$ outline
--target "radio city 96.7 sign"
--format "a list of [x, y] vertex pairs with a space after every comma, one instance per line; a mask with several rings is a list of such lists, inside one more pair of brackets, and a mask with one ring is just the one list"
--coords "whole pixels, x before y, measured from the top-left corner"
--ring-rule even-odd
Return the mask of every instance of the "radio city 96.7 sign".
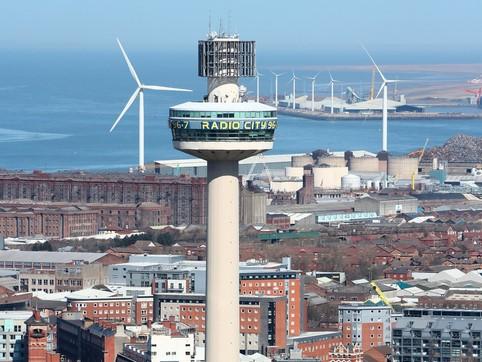
[[175, 120], [170, 120], [170, 127], [174, 129], [188, 129], [211, 130], [272, 130], [277, 128], [277, 120], [242, 120], [238, 121], [232, 120], [212, 121], [214, 120], [204, 121], [197, 121]]

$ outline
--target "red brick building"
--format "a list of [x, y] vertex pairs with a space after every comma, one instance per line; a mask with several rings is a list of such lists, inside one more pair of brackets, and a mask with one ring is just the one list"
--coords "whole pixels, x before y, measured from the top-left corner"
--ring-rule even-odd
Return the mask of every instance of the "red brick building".
[[33, 207], [36, 205], [31, 205], [28, 207], [4, 207], [0, 208], [0, 234], [6, 237], [26, 237], [40, 235], [51, 238], [60, 238], [93, 235], [98, 232], [98, 212], [87, 208], [73, 206], [69, 207]]
[[240, 294], [245, 295], [286, 296], [287, 302], [286, 318], [288, 322], [287, 329], [288, 336], [296, 336], [300, 334], [304, 328], [303, 324], [305, 311], [303, 300], [304, 293], [303, 290], [303, 284], [301, 272], [289, 270], [283, 271], [270, 271], [257, 270], [253, 271], [242, 271], [240, 274]]
[[60, 355], [55, 352], [56, 346], [55, 341], [56, 327], [55, 323], [51, 323], [48, 318], [41, 318], [39, 311], [34, 310], [32, 317], [28, 319], [25, 323], [27, 327], [25, 342], [27, 354], [27, 362], [60, 362]]
[[114, 296], [108, 297], [87, 296], [84, 298], [67, 298], [67, 310], [73, 312], [81, 312], [84, 317], [94, 321], [99, 321], [106, 320], [115, 321], [126, 324], [135, 324], [137, 325], [146, 324], [153, 321], [153, 299], [152, 295], [143, 295], [134, 297], [130, 296]]
[[[287, 327], [286, 322], [286, 296], [241, 296], [240, 301], [240, 349], [248, 353], [259, 352], [265, 354], [270, 354], [286, 348]], [[179, 321], [195, 328], [196, 332], [196, 346], [204, 346], [205, 340], [205, 296], [198, 294], [183, 294], [163, 293], [154, 295], [154, 313], [156, 322], [167, 320]]]
[[342, 334], [338, 331], [318, 331], [314, 332], [308, 332], [304, 333], [299, 336], [290, 338], [290, 349], [295, 352], [300, 353], [302, 358], [307, 359], [314, 359], [322, 361], [328, 361], [330, 354], [336, 346], [342, 343]]
[[123, 343], [129, 342], [129, 339], [124, 332], [124, 325], [105, 321], [93, 322], [87, 319], [84, 319], [80, 313], [63, 313], [61, 317], [57, 318], [57, 352], [62, 356], [62, 360], [73, 361], [95, 361], [114, 362], [118, 353], [122, 351]]
[[[33, 202], [47, 202], [72, 204], [89, 206], [93, 204], [110, 205], [104, 209], [104, 216], [113, 215], [121, 218], [126, 217], [124, 208], [118, 205], [130, 205], [131, 208], [143, 203], [153, 203], [161, 206], [159, 212], [164, 212], [162, 224], [205, 224], [206, 219], [207, 203], [206, 178], [195, 178], [187, 176], [172, 177], [153, 175], [127, 174], [119, 173], [115, 174], [73, 173], [46, 173], [35, 171], [31, 174], [23, 173], [0, 173], [0, 200], [12, 201], [21, 199]], [[95, 210], [103, 209], [96, 205]], [[130, 222], [131, 228], [136, 224]], [[151, 204], [147, 204], [147, 208], [151, 207]], [[106, 226], [110, 222], [105, 221]]]
[[285, 230], [290, 228], [290, 218], [288, 215], [279, 213], [268, 213], [266, 216], [266, 224], [274, 227], [277, 229]]

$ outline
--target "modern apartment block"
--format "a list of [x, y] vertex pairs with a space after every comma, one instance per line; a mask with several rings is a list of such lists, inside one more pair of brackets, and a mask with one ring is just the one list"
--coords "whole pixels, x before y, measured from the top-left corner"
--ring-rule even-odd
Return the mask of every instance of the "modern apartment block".
[[78, 296], [71, 296], [67, 298], [67, 310], [74, 312], [80, 312], [85, 317], [91, 320], [96, 321], [108, 320], [126, 324], [134, 324], [139, 325], [146, 324], [153, 321], [153, 297], [149, 294], [144, 294], [140, 291], [129, 293], [105, 292], [103, 291], [91, 290]]
[[[241, 350], [249, 354], [257, 352], [265, 354], [286, 348], [286, 296], [241, 296], [239, 308], [240, 318], [240, 340]], [[205, 345], [205, 295], [193, 294], [180, 294], [165, 293], [154, 295], [154, 317], [156, 322], [167, 320], [179, 321], [196, 329], [196, 344], [199, 348]], [[224, 318], [220, 314], [218, 318]]]
[[357, 344], [364, 352], [374, 347], [385, 345], [390, 345], [391, 341], [391, 307], [387, 306], [381, 302], [378, 303], [368, 302], [350, 302], [339, 304], [339, 328], [342, 332], [343, 344], [353, 346]]
[[284, 296], [287, 298], [287, 336], [297, 336], [302, 332], [303, 328], [304, 313], [305, 313], [303, 302], [303, 284], [301, 272], [292, 270], [265, 270], [260, 269], [256, 270], [241, 270], [240, 275], [240, 295], [247, 295]]
[[24, 338], [26, 331], [26, 327], [25, 323], [32, 315], [32, 311], [2, 311], [0, 314], [0, 361], [15, 361], [24, 360], [26, 356], [26, 351]]
[[411, 308], [404, 311], [404, 316], [400, 318], [393, 327], [393, 361], [398, 362], [440, 362], [463, 361], [481, 361], [482, 357], [480, 352], [482, 331], [482, 310], [431, 309]]

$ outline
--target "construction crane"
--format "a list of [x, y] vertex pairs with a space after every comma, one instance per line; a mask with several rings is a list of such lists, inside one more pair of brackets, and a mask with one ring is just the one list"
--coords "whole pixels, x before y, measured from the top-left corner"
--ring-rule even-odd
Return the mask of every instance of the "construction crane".
[[[263, 165], [263, 168], [265, 172], [269, 182], [269, 188], [271, 188], [272, 180], [271, 173], [264, 160], [264, 157], [262, 153], [260, 154], [259, 154], [258, 158]], [[250, 169], [247, 176], [247, 180], [252, 180], [253, 178], [254, 172], [256, 165], [260, 162], [253, 162], [251, 165]]]
[[420, 163], [423, 157], [427, 146], [429, 141], [429, 138], [426, 138], [425, 142], [420, 155], [418, 159], [419, 164]]
[[390, 307], [393, 311], [393, 307], [392, 305], [386, 297], [375, 281], [371, 281], [370, 284], [379, 297], [385, 305]]
[[[420, 164], [421, 160], [422, 160], [425, 153], [425, 151], [429, 141], [429, 138], [426, 138], [424, 145], [418, 157], [418, 164]], [[414, 191], [415, 189], [415, 172], [413, 172], [411, 178], [411, 190]]]

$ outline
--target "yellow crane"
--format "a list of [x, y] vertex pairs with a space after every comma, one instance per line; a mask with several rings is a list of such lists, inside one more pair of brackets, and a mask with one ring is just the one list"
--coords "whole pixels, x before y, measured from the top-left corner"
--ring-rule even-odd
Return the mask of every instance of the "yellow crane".
[[379, 297], [383, 302], [384, 304], [388, 306], [393, 310], [393, 307], [382, 291], [376, 283], [375, 281], [371, 281], [370, 284]]
[[[418, 158], [418, 163], [419, 165], [423, 157], [427, 146], [429, 141], [429, 138], [426, 138], [424, 145], [420, 154]], [[411, 190], [414, 191], [415, 189], [415, 173], [416, 172], [412, 173], [411, 182]]]

